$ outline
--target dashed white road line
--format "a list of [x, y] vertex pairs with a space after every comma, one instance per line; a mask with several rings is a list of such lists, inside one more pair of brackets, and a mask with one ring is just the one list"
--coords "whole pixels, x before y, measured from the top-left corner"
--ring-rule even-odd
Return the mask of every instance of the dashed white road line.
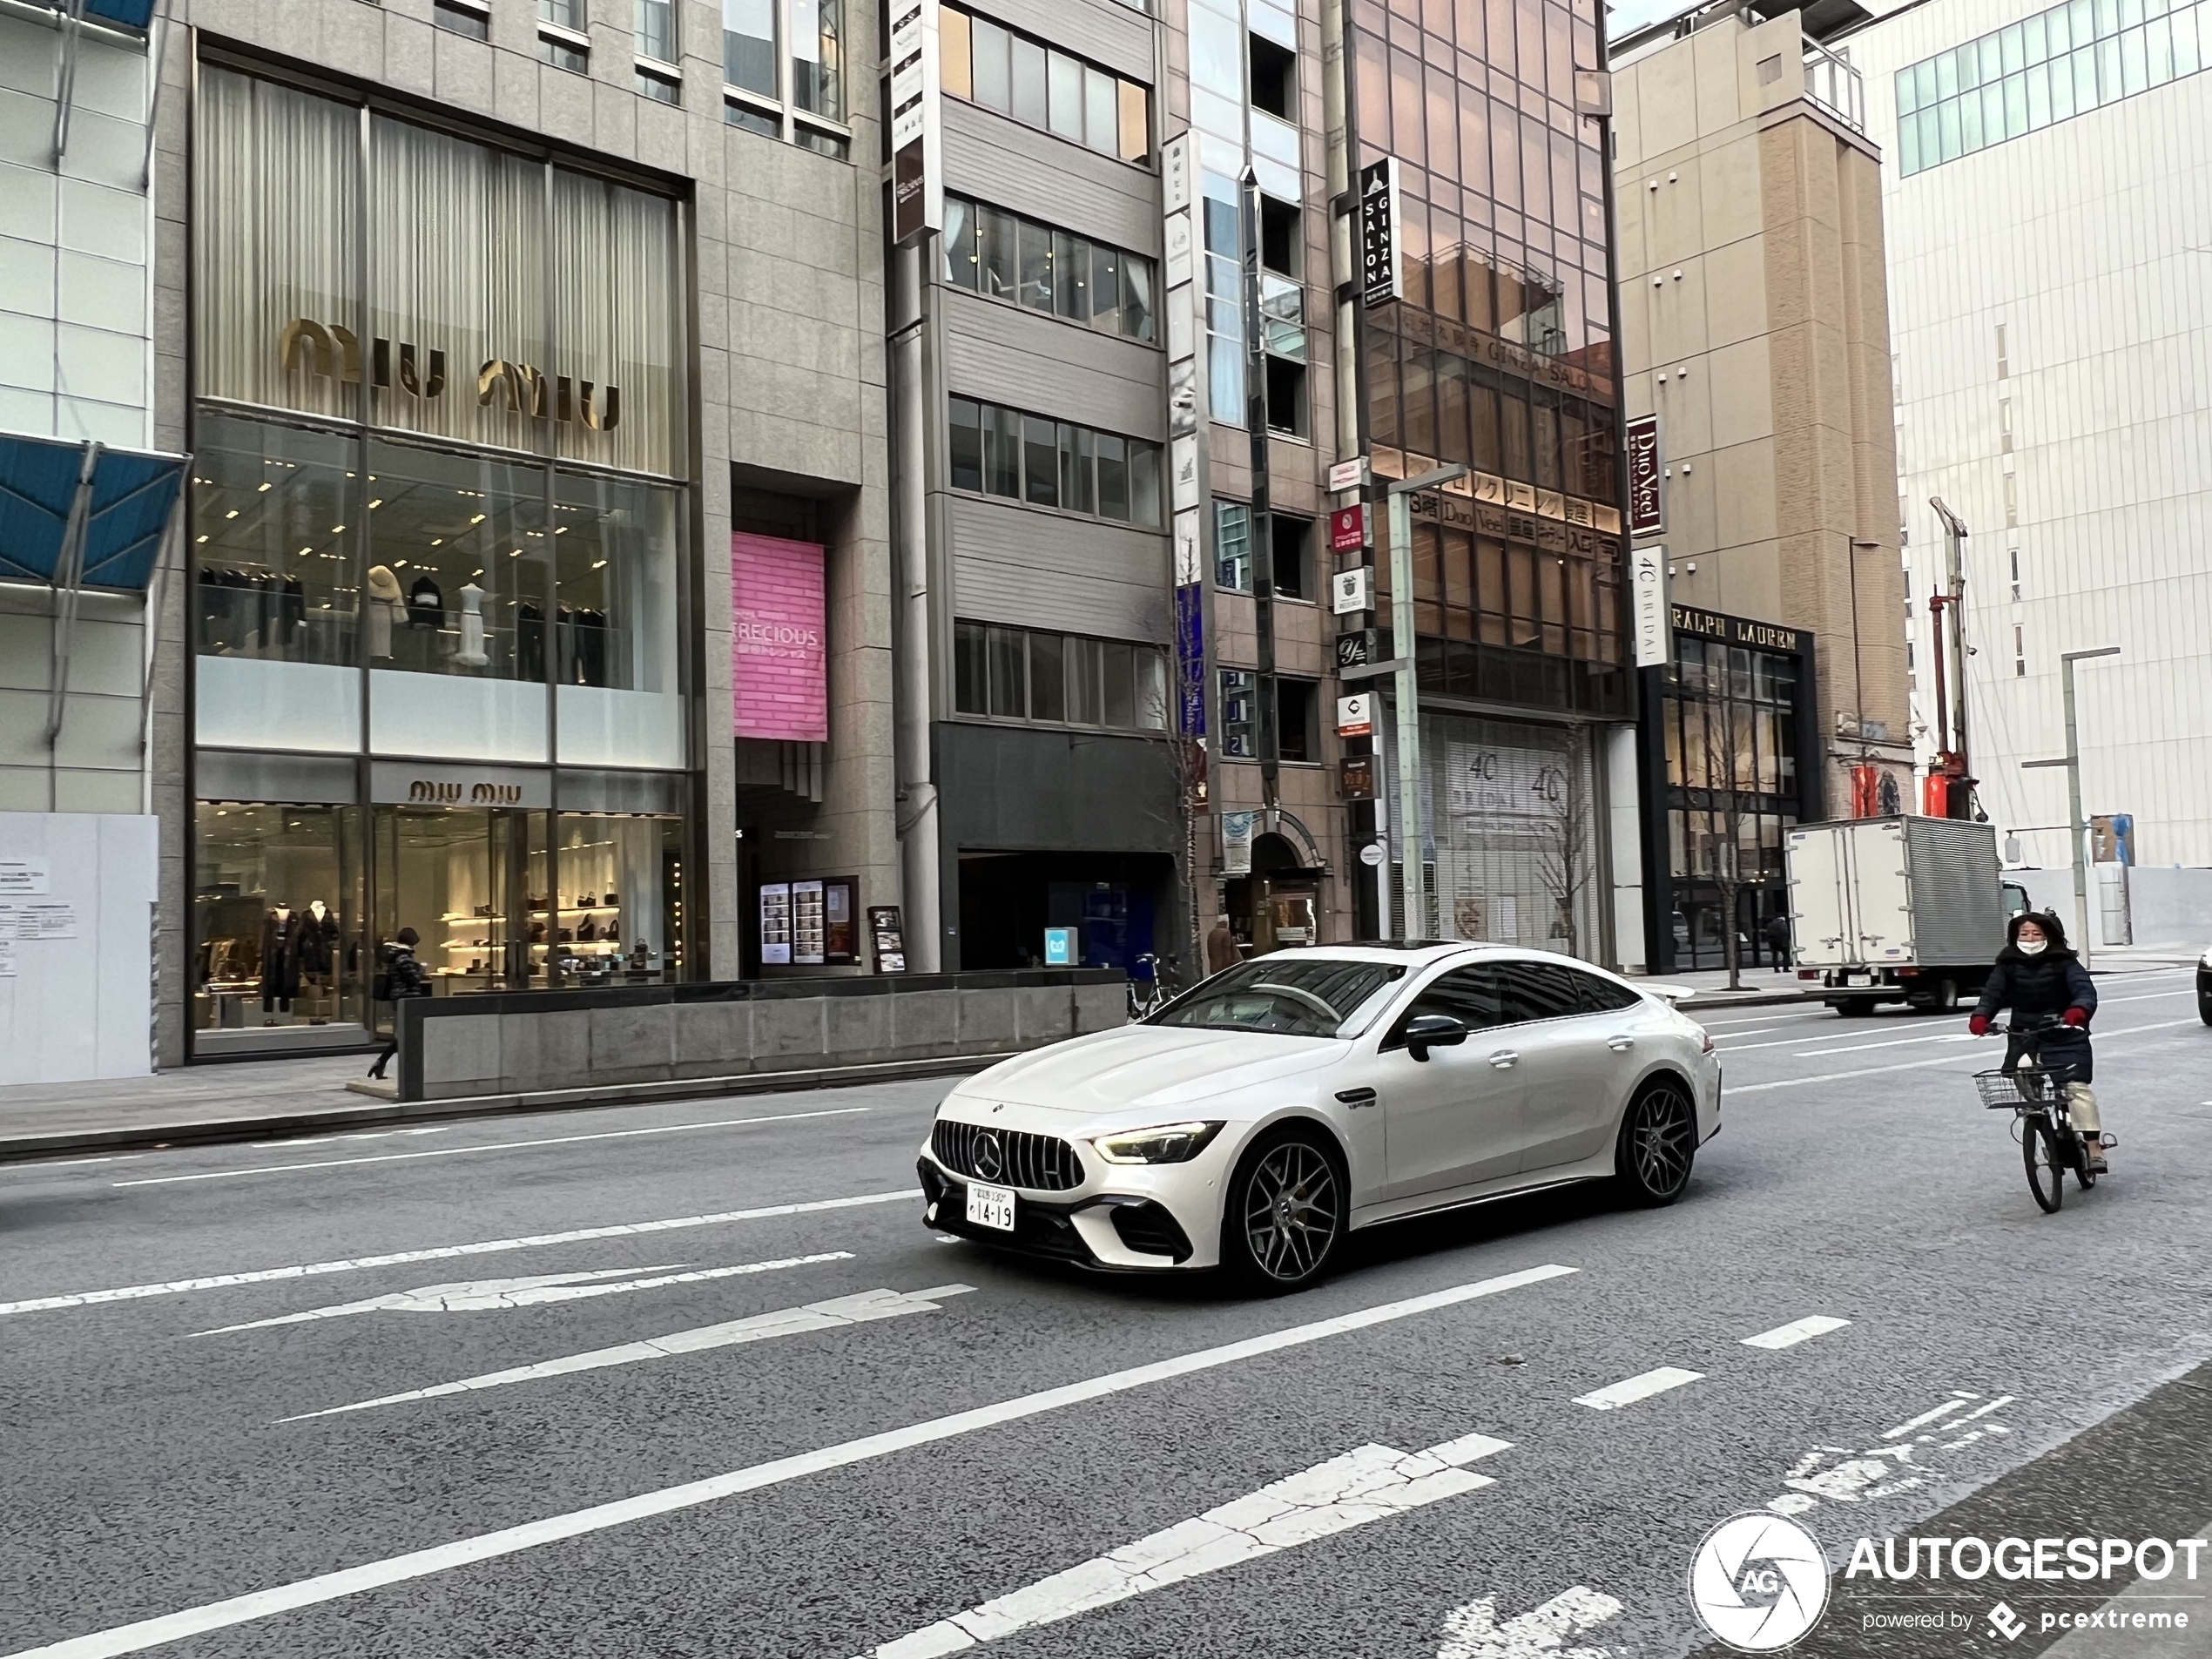
[[1436, 1659], [1608, 1659], [1608, 1649], [1582, 1644], [1576, 1639], [1613, 1619], [1624, 1609], [1621, 1601], [1578, 1584], [1532, 1609], [1499, 1624], [1494, 1598], [1480, 1597], [1452, 1610], [1445, 1618], [1445, 1642], [1438, 1649]]
[[108, 1659], [280, 1614], [778, 1485], [1171, 1379], [1211, 1370], [1573, 1274], [1572, 1267], [1548, 1264], [1177, 1356], [623, 1500], [615, 1501], [24, 1650], [8, 1659]]
[[953, 1284], [904, 1293], [881, 1288], [610, 1347], [280, 1419], [279, 1422], [295, 1422], [388, 1406], [483, 1390], [586, 1371], [668, 1359], [712, 1349], [853, 1325], [938, 1310], [942, 1300], [973, 1291], [973, 1285]]
[[1159, 1588], [1239, 1565], [1345, 1530], [1494, 1484], [1492, 1477], [1467, 1472], [1463, 1465], [1510, 1447], [1507, 1442], [1475, 1433], [1411, 1454], [1378, 1444], [1366, 1445], [1146, 1537], [870, 1650], [865, 1659], [934, 1659], [1120, 1602]]
[[1816, 1058], [1901, 1046], [1910, 1046], [1933, 1042], [1951, 1044], [1972, 1042], [1981, 1040], [1965, 1031], [1946, 1031], [1906, 1037], [1797, 1051], [1792, 1058]]
[[134, 1179], [111, 1184], [121, 1188], [262, 1177], [273, 1174], [527, 1149], [536, 1147], [806, 1120], [869, 1112], [866, 1106], [665, 1125], [466, 1146], [450, 1146], [411, 1152], [379, 1154], [355, 1157]]
[[1884, 1440], [1892, 1440], [1946, 1417], [1960, 1410], [1979, 1396], [1972, 1393], [1954, 1391], [1954, 1398], [1885, 1432]]
[[[1887, 1075], [1908, 1070], [1956, 1066], [1963, 1061], [1978, 1063], [1986, 1059], [1993, 1062], [2002, 1058], [2000, 1048], [1977, 1054], [1958, 1054], [1888, 1065], [1730, 1086], [1725, 1089], [1725, 1097], [1730, 1100], [1750, 1094]], [[2197, 1027], [2202, 1021], [2193, 1017], [2095, 1034], [2098, 1041], [2107, 1042], [2124, 1037], [2182, 1027]]]
[[[300, 1324], [381, 1311], [432, 1312], [512, 1309], [760, 1273], [853, 1258], [852, 1252], [840, 1251], [705, 1269], [691, 1269], [684, 1263], [657, 1269], [626, 1268], [445, 1284], [193, 1332], [198, 1337]], [[621, 1278], [643, 1272], [646, 1277]]]
[[429, 1261], [671, 1231], [921, 1199], [918, 1188], [634, 1223], [613, 1224], [556, 1232], [425, 1248], [314, 1263], [36, 1298], [0, 1304], [0, 1316], [58, 1310], [384, 1268]]
[[1831, 1316], [1814, 1315], [1741, 1339], [1742, 1345], [1772, 1350], [1786, 1349], [1815, 1337], [1848, 1326], [1852, 1321]]
[[1702, 1379], [1704, 1373], [1671, 1366], [1662, 1366], [1575, 1398], [1574, 1402], [1600, 1411], [1615, 1410]]

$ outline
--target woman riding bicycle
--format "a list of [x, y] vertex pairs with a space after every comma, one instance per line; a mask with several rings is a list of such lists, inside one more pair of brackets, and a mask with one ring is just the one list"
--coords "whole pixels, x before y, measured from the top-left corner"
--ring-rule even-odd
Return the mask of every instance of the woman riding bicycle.
[[2098, 1004], [2094, 981], [2067, 943], [2064, 929], [2055, 914], [2027, 912], [2012, 919], [2009, 944], [2000, 952], [1969, 1024], [1973, 1035], [1986, 1035], [1997, 1011], [2010, 1008], [2015, 1033], [2036, 1021], [2055, 1017], [2061, 1022], [2037, 1035], [2042, 1062], [2055, 1077], [2065, 1077], [2070, 1116], [2085, 1143], [2090, 1174], [2107, 1173], [2098, 1105], [2093, 1088], [2093, 1058], [2088, 1026]]

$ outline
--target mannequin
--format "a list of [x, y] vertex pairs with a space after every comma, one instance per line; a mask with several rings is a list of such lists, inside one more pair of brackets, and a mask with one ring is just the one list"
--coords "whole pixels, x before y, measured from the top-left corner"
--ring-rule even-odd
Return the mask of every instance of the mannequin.
[[485, 650], [485, 633], [481, 605], [485, 592], [472, 581], [458, 590], [461, 607], [461, 642], [453, 659], [457, 665], [481, 669], [488, 665], [489, 658]]
[[378, 564], [368, 571], [366, 617], [367, 654], [371, 658], [389, 658], [392, 655], [392, 631], [402, 604], [402, 592], [395, 574], [386, 565]]
[[417, 630], [435, 631], [444, 627], [445, 613], [442, 591], [433, 579], [426, 574], [418, 577], [408, 592], [406, 603], [408, 626]]
[[298, 946], [301, 921], [281, 900], [274, 903], [265, 916], [261, 933], [260, 988], [265, 1025], [275, 1025], [274, 1014], [280, 1011], [288, 1015], [299, 987], [300, 966]]

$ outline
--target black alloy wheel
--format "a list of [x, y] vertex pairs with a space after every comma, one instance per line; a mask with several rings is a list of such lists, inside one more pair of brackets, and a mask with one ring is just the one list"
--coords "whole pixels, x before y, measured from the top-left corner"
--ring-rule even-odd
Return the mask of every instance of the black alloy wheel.
[[2063, 1203], [2065, 1173], [2069, 1161], [2060, 1146], [2058, 1132], [2048, 1118], [2040, 1115], [2022, 1119], [2022, 1142], [2023, 1159], [2031, 1191], [2040, 1209], [2047, 1213], [2057, 1213]]
[[1693, 1168], [1696, 1141], [1695, 1105], [1681, 1084], [1663, 1080], [1649, 1085], [1632, 1103], [1623, 1117], [1616, 1154], [1616, 1174], [1630, 1199], [1640, 1205], [1657, 1207], [1673, 1204], [1686, 1188]]
[[1311, 1130], [1287, 1130], [1268, 1136], [1245, 1155], [1229, 1186], [1224, 1219], [1224, 1262], [1248, 1285], [1271, 1294], [1300, 1290], [1315, 1282], [1328, 1266], [1349, 1223], [1348, 1184], [1335, 1157]]

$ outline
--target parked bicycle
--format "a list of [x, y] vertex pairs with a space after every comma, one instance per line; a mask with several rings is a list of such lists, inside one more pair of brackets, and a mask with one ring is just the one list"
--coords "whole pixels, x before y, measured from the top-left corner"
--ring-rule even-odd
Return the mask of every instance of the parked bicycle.
[[1172, 961], [1149, 952], [1140, 954], [1127, 985], [1129, 1015], [1131, 1022], [1143, 1021], [1180, 994], [1182, 988]]
[[[2007, 1056], [2002, 1069], [1973, 1075], [1985, 1108], [2013, 1110], [2028, 1184], [2040, 1209], [2049, 1214], [2062, 1207], [2065, 1175], [2071, 1170], [2083, 1190], [2094, 1187], [2098, 1177], [2090, 1169], [2091, 1137], [2073, 1125], [2067, 1086], [2074, 1068], [2066, 1063], [2043, 1062], [2041, 1038], [2064, 1027], [2060, 1018], [2050, 1017], [1990, 1027], [1990, 1033], [2008, 1037]], [[2097, 1150], [2117, 1144], [2113, 1136], [2099, 1133], [2095, 1137]]]

